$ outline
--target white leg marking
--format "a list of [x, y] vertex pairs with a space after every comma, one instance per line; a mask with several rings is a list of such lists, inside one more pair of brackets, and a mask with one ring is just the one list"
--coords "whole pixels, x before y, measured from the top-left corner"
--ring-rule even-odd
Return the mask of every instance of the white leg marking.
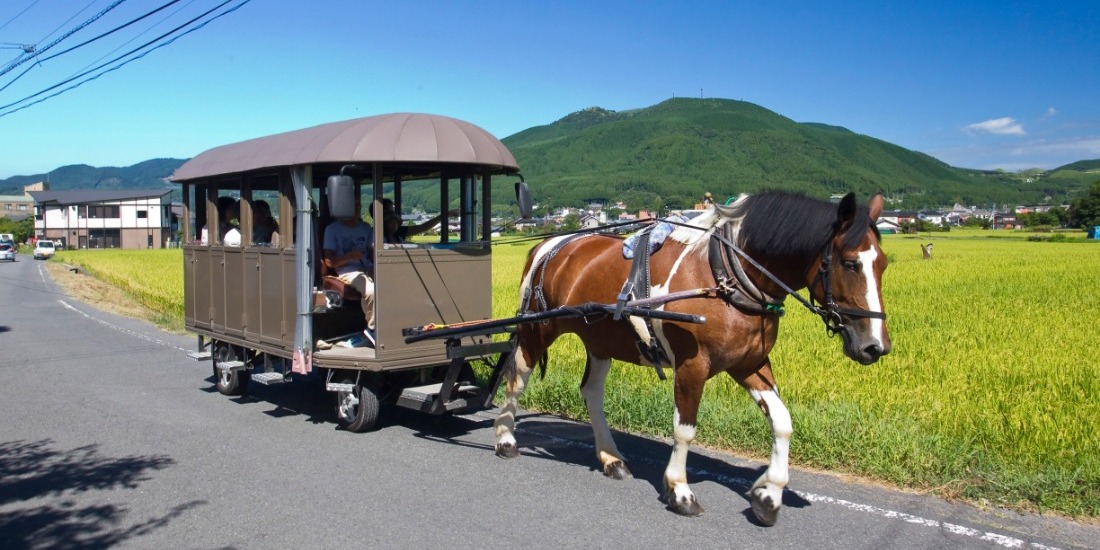
[[500, 413], [494, 423], [496, 439], [496, 446], [499, 450], [502, 445], [516, 445], [516, 440], [514, 436], [515, 424], [515, 418], [518, 406], [518, 397], [522, 392], [533, 369], [527, 365], [521, 348], [516, 350], [515, 359], [516, 377], [511, 380], [506, 380], [505, 400]]
[[788, 464], [790, 439], [793, 431], [793, 427], [788, 410], [775, 391], [767, 391], [749, 390], [751, 397], [759, 404], [763, 403], [762, 407], [765, 411], [773, 432], [773, 446], [769, 466], [762, 476], [754, 483], [751, 492], [755, 494], [759, 491], [762, 496], [769, 496], [776, 508], [782, 503], [782, 492], [789, 480]]
[[696, 426], [681, 423], [679, 411], [674, 409], [674, 438], [673, 450], [668, 464], [665, 471], [665, 477], [666, 483], [673, 493], [672, 497], [678, 500], [687, 499], [694, 500], [694, 496], [687, 482], [687, 471], [686, 464], [690, 446], [696, 434]]
[[[866, 281], [867, 291], [865, 298], [868, 310], [878, 312], [882, 312], [882, 305], [879, 299], [879, 289], [873, 271], [873, 264], [879, 254], [873, 249], [859, 253], [858, 257], [863, 267], [862, 271]], [[871, 330], [872, 337], [876, 339], [880, 347], [885, 347], [884, 328], [884, 321], [881, 319], [870, 318]]]

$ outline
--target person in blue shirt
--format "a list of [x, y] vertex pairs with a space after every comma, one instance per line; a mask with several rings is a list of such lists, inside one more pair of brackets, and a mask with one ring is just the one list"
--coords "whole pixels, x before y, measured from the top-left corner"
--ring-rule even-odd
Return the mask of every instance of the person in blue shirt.
[[337, 274], [338, 278], [357, 289], [362, 295], [361, 305], [367, 324], [366, 336], [372, 336], [375, 329], [374, 307], [373, 254], [374, 235], [373, 228], [360, 217], [361, 207], [361, 199], [356, 196], [355, 215], [332, 222], [325, 230], [323, 246], [323, 259], [327, 267]]

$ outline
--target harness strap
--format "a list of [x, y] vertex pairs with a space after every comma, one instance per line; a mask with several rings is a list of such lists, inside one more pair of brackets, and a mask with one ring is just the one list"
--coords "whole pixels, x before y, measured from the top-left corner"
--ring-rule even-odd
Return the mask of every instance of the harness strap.
[[[729, 304], [748, 313], [768, 314], [780, 316], [784, 314], [783, 301], [771, 297], [759, 289], [749, 278], [736, 255], [730, 241], [729, 228], [723, 228], [726, 235], [722, 236], [714, 233], [709, 245], [708, 259], [719, 290], [719, 295]], [[734, 273], [731, 278], [730, 267]]]
[[543, 290], [546, 267], [551, 259], [568, 244], [581, 238], [593, 235], [595, 233], [577, 233], [564, 238], [557, 243], [545, 254], [539, 259], [538, 264], [531, 267], [538, 270], [538, 275], [537, 282], [525, 289], [519, 313], [522, 314], [531, 312], [530, 302], [532, 295], [536, 298], [538, 305], [537, 311], [546, 311], [548, 308]]
[[[619, 292], [612, 320], [621, 320], [624, 307], [630, 302], [640, 300], [645, 301], [650, 299], [650, 255], [649, 244], [652, 232], [657, 225], [653, 223], [636, 234], [634, 248], [635, 252], [628, 276]], [[671, 360], [657, 337], [652, 318], [644, 317], [643, 323], [649, 335], [648, 342], [643, 341], [639, 333], [636, 344], [640, 354], [652, 364], [660, 380], [667, 380], [661, 365], [671, 364]], [[648, 305], [639, 307], [648, 309]]]

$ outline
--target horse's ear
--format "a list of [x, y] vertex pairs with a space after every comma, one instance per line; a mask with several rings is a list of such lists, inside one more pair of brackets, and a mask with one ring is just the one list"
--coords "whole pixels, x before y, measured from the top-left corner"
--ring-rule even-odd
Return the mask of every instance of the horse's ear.
[[838, 220], [842, 223], [851, 222], [854, 218], [857, 210], [856, 197], [854, 192], [850, 192], [841, 199], [838, 210]]
[[882, 193], [878, 193], [868, 201], [869, 216], [873, 222], [877, 221], [883, 210], [884, 200]]

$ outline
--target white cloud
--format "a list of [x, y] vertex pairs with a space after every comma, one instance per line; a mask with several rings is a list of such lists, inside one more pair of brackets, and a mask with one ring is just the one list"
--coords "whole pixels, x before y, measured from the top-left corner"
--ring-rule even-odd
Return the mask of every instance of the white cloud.
[[1021, 124], [1011, 117], [1002, 117], [968, 125], [963, 128], [963, 131], [969, 134], [981, 133], [985, 133], [997, 135], [1026, 135], [1026, 132]]
[[1046, 112], [1045, 114], [1045, 118], [1049, 118], [1054, 116], [1058, 114], [1057, 110], [1053, 107], [1049, 107]]

